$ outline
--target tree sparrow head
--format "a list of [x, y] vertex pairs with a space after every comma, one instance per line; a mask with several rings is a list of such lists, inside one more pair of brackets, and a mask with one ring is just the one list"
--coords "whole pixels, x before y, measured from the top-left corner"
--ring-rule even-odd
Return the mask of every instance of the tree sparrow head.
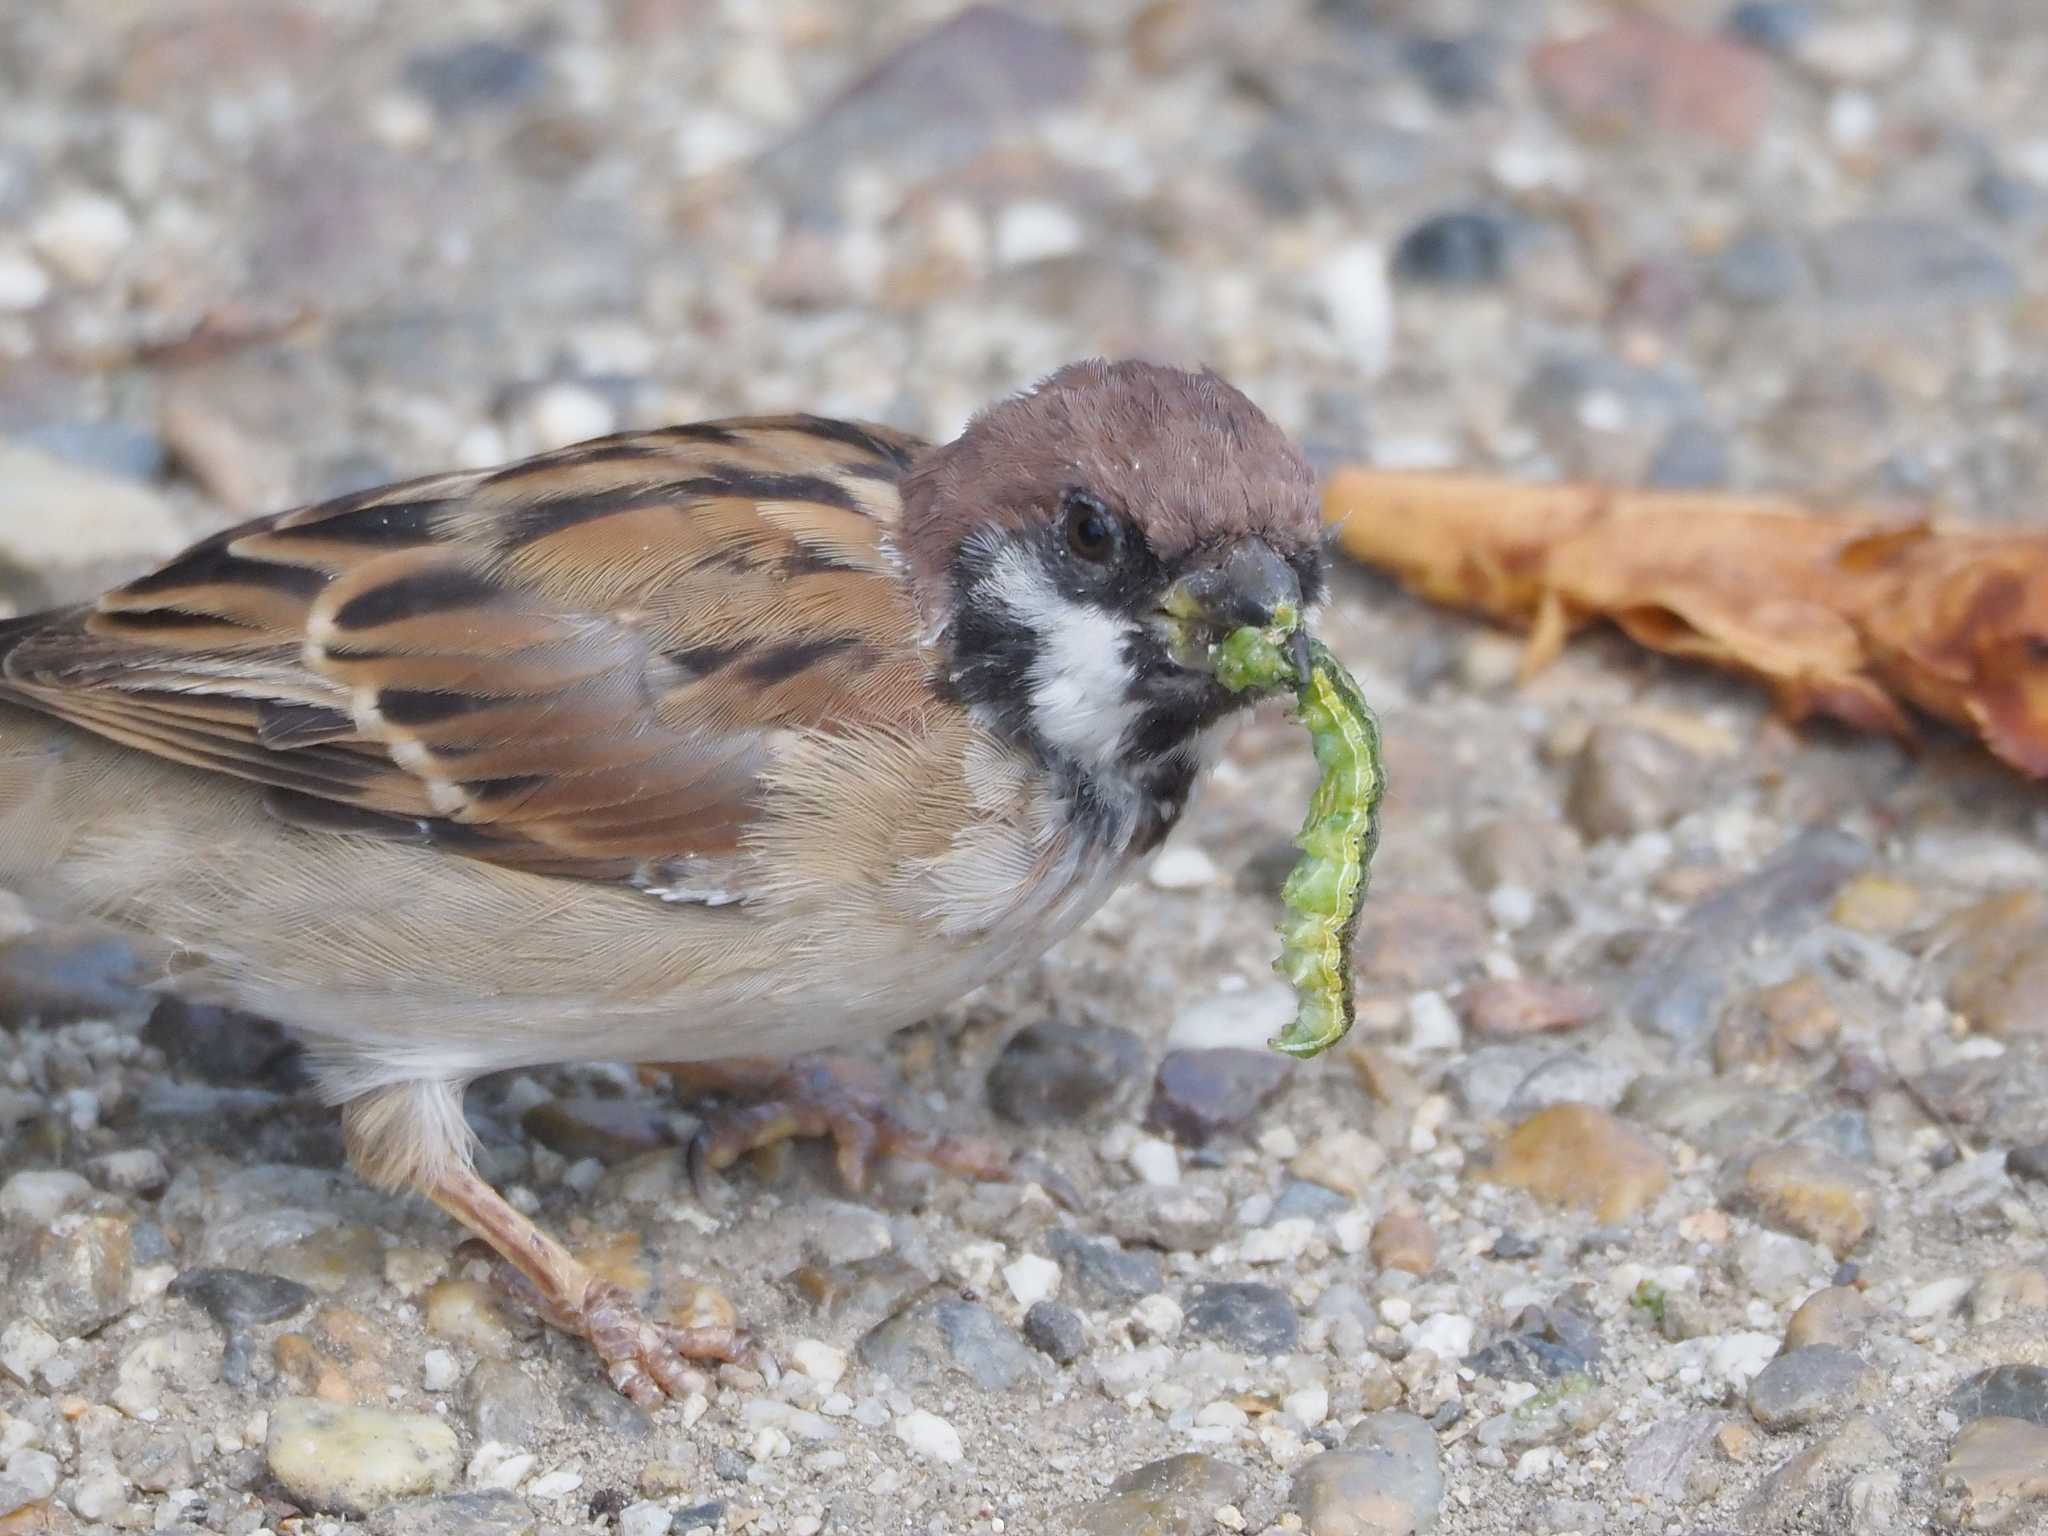
[[1143, 363], [1089, 361], [1062, 368], [1031, 391], [998, 403], [974, 418], [958, 439], [924, 456], [905, 486], [904, 548], [920, 603], [947, 657], [947, 682], [961, 699], [1049, 766], [1087, 783], [1137, 780], [1167, 804], [1168, 823], [1196, 767], [1192, 750], [1199, 733], [1239, 703], [1214, 680], [1207, 644], [1243, 624], [1268, 624], [1285, 605], [1303, 612], [1323, 591], [1324, 548], [1314, 474], [1277, 425], [1221, 377]]

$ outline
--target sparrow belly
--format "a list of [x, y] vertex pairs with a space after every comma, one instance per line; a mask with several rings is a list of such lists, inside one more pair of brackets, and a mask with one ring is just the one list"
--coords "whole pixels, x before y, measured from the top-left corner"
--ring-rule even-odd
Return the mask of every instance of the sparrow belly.
[[700, 1060], [732, 1055], [789, 1055], [884, 1033], [916, 1021], [1047, 948], [1093, 912], [1120, 880], [1124, 861], [1109, 850], [1042, 847], [1044, 817], [995, 816], [923, 853], [883, 839], [881, 825], [843, 827], [808, 861], [779, 854], [758, 898], [720, 906], [667, 902], [639, 890], [540, 876], [373, 837], [299, 830], [267, 814], [259, 788], [150, 757], [0, 703], [0, 882], [39, 907], [110, 922], [169, 945], [180, 985], [280, 1020], [307, 1039], [325, 1096], [339, 1101], [397, 1081], [467, 1079], [493, 1071], [571, 1060]]

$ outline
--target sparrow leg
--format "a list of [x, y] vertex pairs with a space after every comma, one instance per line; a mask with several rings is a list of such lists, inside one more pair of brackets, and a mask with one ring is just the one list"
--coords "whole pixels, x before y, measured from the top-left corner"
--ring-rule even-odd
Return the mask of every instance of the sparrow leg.
[[427, 1192], [436, 1204], [493, 1248], [526, 1282], [519, 1292], [547, 1324], [591, 1342], [615, 1388], [643, 1407], [655, 1407], [668, 1398], [683, 1396], [700, 1384], [688, 1361], [736, 1361], [742, 1354], [742, 1340], [736, 1328], [683, 1328], [657, 1324], [645, 1319], [621, 1286], [596, 1277], [560, 1244], [511, 1206], [474, 1172], [465, 1168], [446, 1176]]
[[[522, 1293], [547, 1323], [593, 1344], [614, 1387], [641, 1406], [653, 1408], [668, 1398], [684, 1396], [702, 1383], [688, 1361], [733, 1361], [742, 1355], [742, 1339], [735, 1328], [677, 1328], [646, 1320], [621, 1286], [598, 1277], [566, 1248], [504, 1200], [470, 1165], [467, 1145], [448, 1131], [448, 1098], [439, 1085], [407, 1084], [361, 1096], [344, 1107], [344, 1130], [351, 1161], [373, 1184], [416, 1188], [499, 1255], [523, 1280]], [[454, 1124], [459, 1126], [459, 1088], [453, 1091]]]
[[1012, 1158], [1001, 1148], [989, 1142], [938, 1134], [911, 1125], [888, 1105], [893, 1085], [874, 1063], [855, 1057], [813, 1053], [786, 1062], [756, 1058], [657, 1065], [678, 1089], [755, 1101], [711, 1116], [688, 1148], [691, 1175], [701, 1188], [707, 1174], [725, 1169], [751, 1151], [799, 1138], [830, 1137], [841, 1177], [851, 1191], [863, 1190], [878, 1156], [904, 1157], [973, 1179], [998, 1180], [1015, 1176]]

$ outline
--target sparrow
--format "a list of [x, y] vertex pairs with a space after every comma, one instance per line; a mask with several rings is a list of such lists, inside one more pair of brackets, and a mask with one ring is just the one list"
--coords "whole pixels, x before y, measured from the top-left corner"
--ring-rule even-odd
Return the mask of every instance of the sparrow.
[[1208, 646], [1227, 631], [1317, 602], [1325, 561], [1314, 475], [1279, 427], [1215, 373], [1103, 360], [1075, 363], [979, 414], [940, 446], [879, 425], [800, 414], [719, 420], [609, 436], [498, 468], [417, 479], [241, 523], [91, 602], [0, 623], [0, 882], [36, 901], [155, 938], [166, 984], [285, 1021], [304, 1043], [319, 1093], [340, 1108], [350, 1162], [373, 1185], [425, 1194], [526, 1278], [549, 1320], [591, 1341], [615, 1387], [646, 1404], [683, 1389], [689, 1360], [731, 1357], [732, 1333], [654, 1323], [477, 1175], [462, 1095], [480, 1075], [570, 1061], [687, 1062], [797, 1055], [894, 1031], [1042, 952], [1081, 923], [1174, 827], [1240, 699], [1216, 683]]

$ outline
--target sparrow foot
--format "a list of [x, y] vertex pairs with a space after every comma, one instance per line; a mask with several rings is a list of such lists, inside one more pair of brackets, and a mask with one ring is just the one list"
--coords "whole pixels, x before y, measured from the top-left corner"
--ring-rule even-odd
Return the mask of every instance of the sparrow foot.
[[743, 1331], [732, 1327], [678, 1327], [649, 1321], [619, 1284], [593, 1276], [589, 1268], [502, 1199], [474, 1173], [463, 1169], [445, 1176], [430, 1192], [433, 1199], [492, 1249], [499, 1261], [493, 1273], [500, 1286], [554, 1328], [590, 1342], [614, 1387], [638, 1405], [651, 1409], [704, 1388], [706, 1380], [691, 1362], [727, 1362], [742, 1359], [746, 1343]]
[[887, 1101], [900, 1090], [875, 1063], [857, 1058], [815, 1053], [784, 1062], [750, 1058], [659, 1066], [679, 1089], [754, 1100], [713, 1114], [688, 1148], [689, 1173], [701, 1196], [706, 1195], [712, 1176], [751, 1152], [795, 1139], [829, 1138], [834, 1145], [836, 1165], [846, 1186], [857, 1193], [866, 1187], [876, 1159], [902, 1157], [976, 1180], [999, 1180], [1016, 1176], [1012, 1155], [992, 1142], [938, 1134], [909, 1124]]

